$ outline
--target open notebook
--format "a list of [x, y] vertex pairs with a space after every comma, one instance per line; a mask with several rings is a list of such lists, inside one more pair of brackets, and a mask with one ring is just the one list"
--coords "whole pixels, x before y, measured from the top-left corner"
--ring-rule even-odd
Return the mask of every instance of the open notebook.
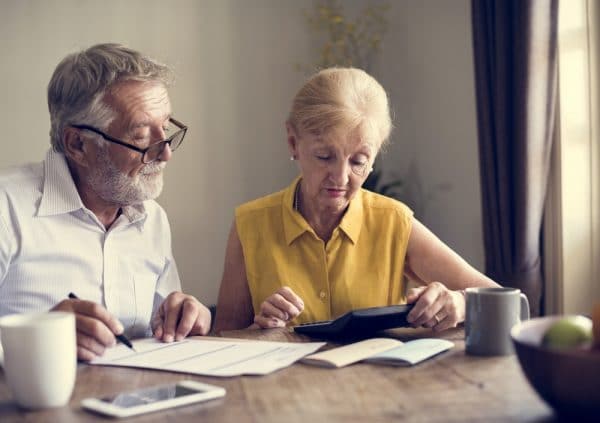
[[448, 340], [433, 338], [425, 338], [404, 342], [389, 338], [372, 338], [366, 340], [310, 355], [301, 360], [303, 363], [336, 368], [344, 366], [361, 361], [379, 364], [402, 366], [411, 366], [452, 348], [454, 344]]

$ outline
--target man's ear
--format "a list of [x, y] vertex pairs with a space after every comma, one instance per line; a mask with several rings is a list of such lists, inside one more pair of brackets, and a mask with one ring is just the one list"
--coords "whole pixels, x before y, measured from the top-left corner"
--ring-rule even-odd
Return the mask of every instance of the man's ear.
[[89, 167], [87, 156], [87, 144], [84, 142], [78, 129], [71, 127], [66, 127], [63, 133], [63, 143], [65, 156], [80, 166], [85, 167]]
[[298, 156], [297, 145], [298, 141], [297, 132], [292, 124], [286, 121], [287, 140], [288, 146], [291, 156], [291, 158], [295, 160]]

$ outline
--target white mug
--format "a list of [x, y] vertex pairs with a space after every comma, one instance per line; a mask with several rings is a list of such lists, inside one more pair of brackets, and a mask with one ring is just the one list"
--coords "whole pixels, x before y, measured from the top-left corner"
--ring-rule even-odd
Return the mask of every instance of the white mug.
[[74, 314], [65, 312], [44, 312], [36, 313], [14, 314], [0, 318], [0, 336], [4, 352], [4, 370], [9, 387], [18, 405], [32, 409], [63, 406], [69, 401], [74, 387], [77, 363], [75, 318]]
[[519, 289], [511, 288], [466, 288], [466, 297], [465, 340], [466, 353], [476, 355], [508, 355], [514, 352], [510, 334], [511, 327], [520, 321], [529, 319], [529, 304], [527, 298]]

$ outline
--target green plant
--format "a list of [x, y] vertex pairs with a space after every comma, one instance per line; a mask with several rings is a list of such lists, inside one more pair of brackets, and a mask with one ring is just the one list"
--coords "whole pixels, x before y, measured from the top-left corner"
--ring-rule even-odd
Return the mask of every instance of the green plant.
[[323, 42], [319, 50], [319, 59], [317, 65], [320, 69], [335, 66], [348, 66], [360, 68], [370, 72], [375, 56], [381, 51], [381, 44], [388, 25], [386, 15], [389, 9], [389, 4], [385, 1], [369, 1], [355, 17], [345, 13], [341, 0], [317, 0], [313, 10], [305, 12], [305, 16], [311, 29], [323, 38]]
[[399, 198], [402, 187], [403, 189], [404, 182], [400, 179], [395, 179], [384, 184], [381, 179], [382, 175], [382, 170], [375, 165], [373, 171], [369, 175], [365, 181], [362, 187], [373, 192], [388, 196], [394, 198]]

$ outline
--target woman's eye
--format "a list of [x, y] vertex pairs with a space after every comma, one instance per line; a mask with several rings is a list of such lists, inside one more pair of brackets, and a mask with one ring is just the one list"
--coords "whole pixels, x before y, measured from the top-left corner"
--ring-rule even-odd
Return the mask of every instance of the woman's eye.
[[330, 159], [330, 156], [319, 155], [315, 156], [320, 160], [324, 160], [325, 161]]

